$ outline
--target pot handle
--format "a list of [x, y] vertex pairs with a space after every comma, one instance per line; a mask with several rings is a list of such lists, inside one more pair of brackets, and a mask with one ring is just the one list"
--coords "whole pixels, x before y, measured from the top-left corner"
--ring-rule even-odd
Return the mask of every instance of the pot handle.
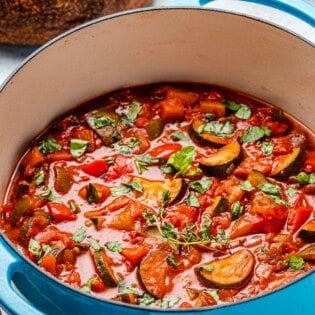
[[[239, 0], [241, 1], [245, 1], [264, 5], [275, 8], [290, 14], [298, 18], [311, 25], [311, 26], [315, 26], [315, 5], [309, 3], [304, 0]], [[199, 5], [204, 5], [210, 2], [212, 2], [215, 0], [199, 0]]]
[[[10, 314], [24, 314], [41, 315], [45, 314], [38, 309], [38, 302], [44, 308], [48, 306], [48, 310], [52, 303], [40, 292], [41, 288], [36, 285], [36, 277], [32, 269], [31, 265], [29, 265], [13, 251], [0, 233], [0, 255], [1, 259], [0, 270], [0, 305], [4, 310]], [[61, 314], [59, 309], [55, 308], [56, 314]]]

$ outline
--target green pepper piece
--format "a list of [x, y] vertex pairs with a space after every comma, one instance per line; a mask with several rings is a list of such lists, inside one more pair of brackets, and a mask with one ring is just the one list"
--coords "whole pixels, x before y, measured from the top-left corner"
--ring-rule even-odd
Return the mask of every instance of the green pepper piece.
[[164, 123], [162, 119], [158, 118], [159, 119], [153, 119], [148, 122], [145, 127], [146, 130], [150, 140], [154, 140], [155, 139], [161, 135], [164, 129]]
[[29, 210], [31, 209], [31, 200], [29, 196], [22, 196], [15, 204], [11, 215], [11, 219], [13, 223], [17, 223], [22, 216]]

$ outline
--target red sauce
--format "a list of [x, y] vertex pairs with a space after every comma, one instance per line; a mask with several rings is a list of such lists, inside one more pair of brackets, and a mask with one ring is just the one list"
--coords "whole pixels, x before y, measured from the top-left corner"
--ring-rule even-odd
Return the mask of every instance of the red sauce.
[[312, 141], [315, 135], [279, 109], [254, 98], [219, 87], [189, 84], [171, 85], [160, 84], [116, 91], [85, 104], [56, 121], [36, 138], [18, 165], [7, 191], [7, 197], [1, 208], [1, 228], [9, 239], [30, 259], [46, 271], [76, 288], [103, 298], [135, 304], [172, 308], [202, 307], [239, 301], [276, 289], [310, 271], [315, 266], [315, 152]]

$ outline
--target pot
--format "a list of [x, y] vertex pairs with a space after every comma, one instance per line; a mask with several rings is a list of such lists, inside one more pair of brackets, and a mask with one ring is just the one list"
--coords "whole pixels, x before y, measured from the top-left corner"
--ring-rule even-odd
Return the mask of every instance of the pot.
[[[0, 96], [0, 136], [1, 142], [0, 195], [3, 196], [14, 167], [30, 140], [59, 115], [81, 103], [102, 94], [119, 88], [162, 81], [178, 81], [207, 82], [242, 91], [282, 107], [314, 131], [315, 123], [314, 100], [315, 64], [314, 43], [264, 21], [219, 9], [181, 8], [170, 7], [166, 8], [153, 8], [131, 11], [96, 20], [75, 29], [50, 42], [31, 56], [9, 79], [2, 88]], [[296, 313], [311, 314], [315, 304], [312, 294], [315, 283], [315, 273], [311, 272], [296, 282], [274, 292], [241, 303], [209, 309], [167, 311], [123, 305], [118, 303], [105, 301], [77, 291], [42, 272], [38, 267], [21, 256], [9, 241], [1, 233], [0, 244], [0, 302], [8, 312], [16, 314], [83, 314], [100, 313], [135, 314], [180, 313], [193, 314], [197, 313], [221, 315], [230, 312], [235, 314]]]

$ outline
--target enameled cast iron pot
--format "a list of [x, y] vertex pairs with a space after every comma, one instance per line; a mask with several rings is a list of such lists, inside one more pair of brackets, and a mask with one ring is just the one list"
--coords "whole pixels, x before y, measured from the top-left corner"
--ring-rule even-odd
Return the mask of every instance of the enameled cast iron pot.
[[[0, 195], [2, 199], [14, 166], [32, 138], [60, 114], [89, 99], [118, 88], [163, 81], [185, 81], [213, 83], [248, 93], [278, 105], [295, 116], [313, 131], [315, 127], [315, 59], [314, 44], [287, 31], [260, 20], [216, 9], [173, 8], [135, 10], [111, 16], [91, 22], [68, 33], [49, 43], [30, 57], [11, 77], [2, 88], [0, 96]], [[154, 314], [162, 313], [207, 314], [219, 315], [224, 314], [312, 314], [315, 307], [314, 291], [315, 285], [315, 272], [310, 273], [295, 283], [272, 293], [244, 302], [223, 307], [182, 311], [169, 311], [135, 307], [98, 299], [75, 290], [44, 273], [36, 266], [21, 256], [1, 233], [0, 238], [0, 303], [10, 313], [23, 315], [52, 314]]]

